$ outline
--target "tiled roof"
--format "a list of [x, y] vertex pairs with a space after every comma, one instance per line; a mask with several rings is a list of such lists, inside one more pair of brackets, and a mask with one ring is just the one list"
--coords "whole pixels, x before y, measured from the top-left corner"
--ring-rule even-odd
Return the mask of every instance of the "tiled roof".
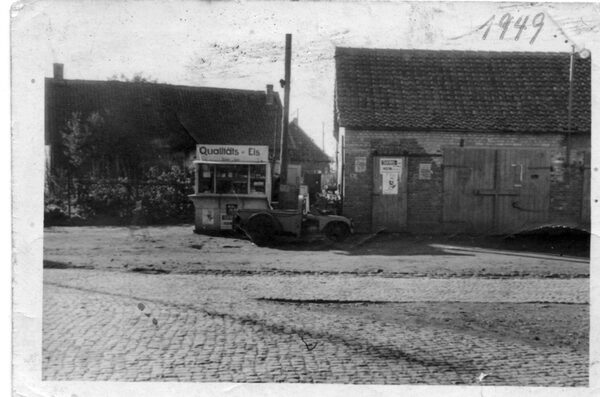
[[331, 161], [327, 154], [322, 151], [298, 124], [298, 120], [294, 119], [289, 125], [289, 142], [288, 149], [290, 156], [290, 161], [295, 162], [324, 162], [328, 163]]
[[75, 111], [84, 115], [97, 111], [104, 117], [116, 120], [127, 127], [122, 129], [136, 139], [153, 140], [167, 146], [171, 150], [193, 150], [196, 143], [212, 144], [269, 145], [272, 154], [277, 155], [281, 129], [281, 103], [278, 94], [274, 92], [273, 105], [267, 105], [267, 91], [255, 91], [170, 85], [165, 84], [109, 81], [68, 80], [47, 79], [46, 80], [46, 142], [55, 144], [60, 138], [60, 130]]
[[[412, 130], [444, 130], [532, 132], [567, 132], [570, 53], [442, 51], [414, 50], [393, 50], [337, 48], [335, 57], [336, 69], [336, 121], [342, 127], [360, 129]], [[582, 59], [576, 54], [574, 64], [572, 122], [571, 131], [575, 133], [589, 132], [591, 123], [591, 59]]]

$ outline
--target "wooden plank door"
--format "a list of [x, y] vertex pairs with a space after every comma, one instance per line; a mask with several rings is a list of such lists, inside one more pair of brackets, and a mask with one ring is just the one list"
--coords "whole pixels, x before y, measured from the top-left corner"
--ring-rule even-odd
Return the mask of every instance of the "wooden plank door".
[[497, 164], [496, 193], [498, 193], [496, 207], [496, 232], [504, 234], [514, 233], [536, 227], [547, 222], [549, 211], [550, 165], [547, 151], [542, 149], [498, 149]]
[[443, 212], [444, 228], [446, 232], [488, 233], [494, 229], [494, 200], [492, 195], [478, 194], [494, 189], [495, 159], [496, 153], [495, 149], [469, 148], [446, 148], [443, 152], [443, 193], [444, 197]]
[[444, 227], [446, 231], [462, 232], [482, 234], [502, 234], [513, 233], [540, 225], [548, 221], [550, 174], [550, 166], [547, 152], [543, 149], [520, 149], [516, 148], [506, 149], [482, 148], [449, 148], [444, 150], [444, 202], [443, 213]]
[[407, 175], [406, 158], [402, 157], [385, 157], [375, 156], [373, 162], [372, 219], [372, 231], [376, 232], [382, 229], [391, 232], [397, 232], [406, 230], [407, 216]]

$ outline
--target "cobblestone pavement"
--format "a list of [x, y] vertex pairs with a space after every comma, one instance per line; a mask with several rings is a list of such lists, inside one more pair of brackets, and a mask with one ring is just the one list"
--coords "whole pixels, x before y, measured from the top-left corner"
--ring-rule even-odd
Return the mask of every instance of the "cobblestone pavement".
[[488, 374], [482, 384], [585, 386], [588, 381], [588, 355], [561, 348], [533, 346], [527, 343], [472, 335], [438, 327], [393, 324], [331, 313], [313, 314], [306, 305], [282, 304], [281, 300], [411, 301], [524, 302], [588, 303], [589, 279], [554, 280], [424, 279], [394, 279], [341, 276], [262, 276], [156, 275], [88, 270], [45, 270], [44, 274], [43, 374], [44, 380], [100, 380], [141, 381], [158, 380], [258, 382], [278, 382], [475, 384], [480, 373]]

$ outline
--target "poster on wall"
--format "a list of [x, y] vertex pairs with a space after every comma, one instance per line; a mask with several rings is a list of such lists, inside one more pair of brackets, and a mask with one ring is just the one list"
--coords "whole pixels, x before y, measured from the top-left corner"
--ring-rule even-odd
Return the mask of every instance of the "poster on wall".
[[423, 163], [419, 164], [419, 180], [431, 180], [432, 171], [430, 163]]
[[220, 217], [220, 226], [221, 230], [232, 230], [232, 225], [233, 215], [231, 215], [226, 212], [221, 212]]
[[380, 174], [389, 173], [398, 173], [398, 174], [402, 173], [402, 168], [403, 158], [381, 158], [380, 161]]
[[366, 171], [366, 157], [356, 157], [355, 160], [355, 173], [362, 173]]
[[382, 193], [385, 195], [391, 195], [398, 194], [399, 174], [397, 173], [388, 172], [386, 173], [382, 173]]
[[214, 223], [214, 210], [212, 209], [202, 209], [202, 224], [207, 225], [213, 225]]

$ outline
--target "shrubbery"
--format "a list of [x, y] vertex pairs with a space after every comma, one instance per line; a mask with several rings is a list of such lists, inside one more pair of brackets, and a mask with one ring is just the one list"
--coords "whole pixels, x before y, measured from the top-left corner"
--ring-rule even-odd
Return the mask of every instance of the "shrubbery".
[[189, 170], [178, 167], [172, 167], [167, 171], [160, 171], [157, 167], [152, 167], [147, 174], [147, 179], [145, 184], [140, 186], [142, 192], [139, 196], [141, 200], [141, 208], [143, 219], [150, 223], [160, 223], [178, 221], [192, 221], [194, 208], [192, 203], [188, 196], [189, 194], [193, 193], [193, 175]]
[[150, 168], [142, 181], [131, 181], [126, 178], [111, 179], [90, 177], [85, 179], [74, 179], [69, 182], [66, 178], [55, 183], [58, 187], [48, 193], [45, 202], [45, 222], [46, 226], [70, 224], [159, 224], [189, 222], [193, 222], [193, 205], [188, 196], [193, 192], [193, 174], [189, 169], [173, 166], [169, 169]]

